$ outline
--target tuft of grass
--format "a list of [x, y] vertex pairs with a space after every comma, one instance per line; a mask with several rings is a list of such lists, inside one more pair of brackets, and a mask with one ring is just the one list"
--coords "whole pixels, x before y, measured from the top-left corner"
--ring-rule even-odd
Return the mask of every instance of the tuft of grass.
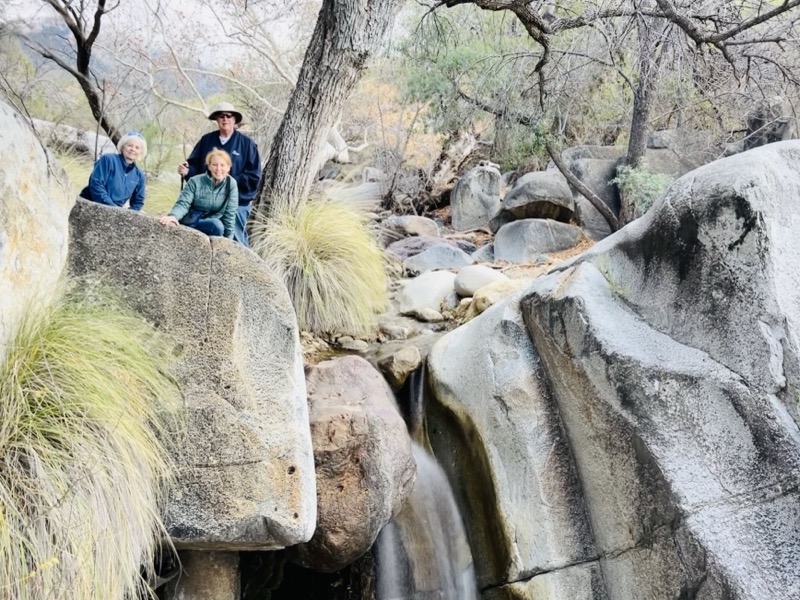
[[94, 294], [63, 290], [54, 299], [28, 315], [19, 326], [0, 362], [0, 598], [27, 600], [70, 598], [132, 598], [149, 591], [140, 571], [141, 565], [150, 565], [164, 528], [158, 517], [166, 488], [173, 471], [164, 441], [177, 410], [177, 389], [163, 367], [169, 363], [169, 348], [145, 321], [114, 303]]
[[317, 334], [334, 333], [364, 334], [374, 325], [374, 316], [386, 306], [386, 283], [383, 253], [376, 241], [365, 214], [342, 198], [336, 201], [325, 199], [309, 199], [298, 207], [274, 206], [270, 215], [256, 217], [252, 230], [251, 247], [284, 282], [292, 300], [300, 328]]
[[92, 168], [92, 161], [86, 156], [73, 151], [57, 151], [56, 156], [59, 163], [64, 170], [70, 182], [73, 191], [77, 195], [83, 187], [87, 184]]
[[143, 211], [149, 214], [160, 215], [167, 214], [174, 204], [177, 199], [180, 192], [180, 180], [176, 173], [176, 177], [148, 178], [146, 189], [145, 201]]

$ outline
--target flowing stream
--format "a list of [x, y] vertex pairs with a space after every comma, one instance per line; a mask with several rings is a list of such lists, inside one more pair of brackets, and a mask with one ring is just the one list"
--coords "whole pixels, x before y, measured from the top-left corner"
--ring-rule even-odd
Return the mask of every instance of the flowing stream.
[[[412, 451], [417, 467], [417, 476], [414, 488], [400, 512], [383, 528], [374, 545], [377, 579], [377, 600], [477, 600], [478, 596], [472, 557], [461, 516], [445, 473], [434, 457], [416, 442], [412, 442]], [[417, 412], [421, 398], [419, 394], [425, 386], [418, 382], [411, 394], [411, 412]], [[419, 431], [419, 423], [410, 418], [409, 427], [413, 435], [415, 430]]]

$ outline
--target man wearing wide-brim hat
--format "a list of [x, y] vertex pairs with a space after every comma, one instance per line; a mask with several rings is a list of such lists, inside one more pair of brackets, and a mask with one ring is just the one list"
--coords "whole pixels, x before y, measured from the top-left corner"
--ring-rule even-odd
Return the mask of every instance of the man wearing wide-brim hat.
[[234, 105], [228, 102], [219, 102], [210, 109], [208, 119], [216, 122], [218, 130], [203, 135], [194, 147], [186, 161], [178, 165], [178, 171], [186, 180], [206, 171], [205, 159], [207, 154], [216, 147], [230, 154], [231, 161], [230, 175], [238, 182], [239, 206], [237, 210], [234, 238], [247, 247], [248, 241], [245, 226], [253, 200], [257, 191], [261, 172], [260, 158], [256, 143], [249, 137], [238, 130], [236, 126], [240, 124], [243, 118], [242, 113], [235, 109]]

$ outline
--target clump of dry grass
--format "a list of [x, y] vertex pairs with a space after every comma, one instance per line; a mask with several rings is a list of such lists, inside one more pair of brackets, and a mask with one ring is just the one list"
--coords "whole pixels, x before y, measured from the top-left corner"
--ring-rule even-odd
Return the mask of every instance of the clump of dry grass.
[[166, 427], [177, 406], [175, 385], [163, 368], [170, 363], [167, 345], [144, 320], [111, 302], [70, 290], [30, 312], [18, 328], [0, 364], [0, 598], [31, 600], [66, 598], [132, 598], [148, 589], [139, 568], [151, 563], [157, 542], [164, 532], [158, 516], [165, 486], [173, 472], [165, 445]]
[[251, 247], [284, 282], [292, 299], [300, 329], [319, 334], [338, 332], [358, 335], [366, 332], [372, 327], [375, 315], [386, 306], [386, 283], [383, 253], [378, 246], [365, 214], [342, 198], [336, 201], [324, 199], [310, 199], [297, 207], [275, 206], [268, 217], [256, 218], [251, 237]]

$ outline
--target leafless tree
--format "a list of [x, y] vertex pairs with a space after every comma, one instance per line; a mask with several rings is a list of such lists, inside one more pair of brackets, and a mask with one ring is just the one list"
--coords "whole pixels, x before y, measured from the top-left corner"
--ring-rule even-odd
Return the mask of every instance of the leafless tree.
[[71, 40], [59, 37], [62, 44], [45, 45], [37, 41], [21, 30], [16, 33], [29, 48], [45, 59], [52, 62], [75, 78], [84, 94], [92, 114], [99, 126], [115, 144], [122, 137], [116, 123], [112, 122], [107, 110], [107, 104], [114, 91], [113, 86], [120, 84], [119, 81], [112, 82], [107, 80], [95, 70], [92, 59], [104, 17], [119, 6], [119, 2], [110, 2], [98, 0], [92, 9], [89, 3], [75, 3], [68, 0], [41, 0], [43, 4], [50, 6], [61, 19], [68, 29]]
[[[700, 77], [719, 68], [720, 61], [724, 61], [739, 86], [758, 85], [768, 76], [796, 84], [793, 66], [784, 60], [784, 44], [797, 44], [798, 0], [785, 0], [779, 3], [767, 3], [756, 0], [707, 0], [700, 2], [692, 0], [619, 0], [582, 3], [582, 11], [576, 14], [568, 3], [519, 0], [439, 0], [431, 9], [473, 4], [487, 11], [509, 11], [514, 14], [540, 48], [538, 61], [533, 71], [538, 80], [539, 100], [542, 111], [546, 112], [551, 83], [548, 79], [548, 68], [558, 51], [558, 41], [569, 31], [595, 29], [609, 23], [632, 22], [637, 35], [637, 68], [633, 77], [625, 75], [633, 95], [626, 164], [638, 167], [644, 153], [653, 100], [665, 62], [677, 53], [690, 53], [695, 71]], [[583, 194], [604, 216], [614, 231], [621, 224], [605, 209], [603, 201], [588, 189], [582, 189]], [[584, 188], [559, 158], [555, 143], [548, 143], [548, 151], [567, 179], [578, 189]], [[622, 206], [623, 222], [632, 217], [631, 206]], [[614, 68], [614, 52], [609, 52], [608, 64]]]

